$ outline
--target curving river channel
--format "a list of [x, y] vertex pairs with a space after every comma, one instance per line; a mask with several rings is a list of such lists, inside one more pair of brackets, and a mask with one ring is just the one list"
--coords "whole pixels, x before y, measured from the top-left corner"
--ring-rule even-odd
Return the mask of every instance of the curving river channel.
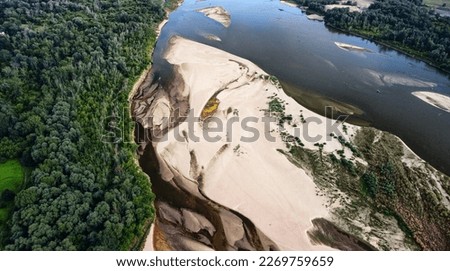
[[[182, 115], [174, 115], [177, 110], [182, 113], [202, 102], [200, 94], [182, 94], [188, 81], [184, 79], [179, 67], [168, 62], [174, 40], [184, 40], [186, 46], [177, 53], [186, 57], [200, 53], [201, 61], [217, 48], [228, 53], [225, 60], [229, 62], [234, 55], [250, 61], [278, 78], [285, 92], [303, 106], [319, 114], [330, 117], [328, 107], [334, 107], [333, 117], [348, 115], [348, 122], [362, 126], [370, 126], [397, 135], [419, 156], [443, 173], [450, 175], [450, 83], [449, 76], [423, 62], [367, 40], [338, 32], [326, 27], [323, 22], [310, 20], [300, 8], [276, 1], [261, 0], [186, 0], [171, 15], [160, 34], [154, 51], [152, 68], [132, 99], [132, 112], [139, 125], [135, 132], [139, 143], [140, 165], [150, 177], [155, 194], [156, 220], [152, 229], [150, 244], [153, 248], [161, 250], [271, 250], [286, 249], [271, 229], [271, 224], [258, 223], [252, 212], [243, 213], [239, 208], [220, 197], [208, 189], [208, 175], [200, 165], [206, 149], [214, 149], [211, 144], [197, 150], [183, 133], [186, 142], [165, 147], [154, 140], [156, 136], [167, 134], [172, 128], [183, 124], [186, 118]], [[374, 247], [334, 227], [332, 223], [320, 219], [312, 221], [315, 227], [325, 229], [337, 236], [336, 249], [366, 250]], [[231, 17], [225, 23], [210, 18], [198, 10], [221, 6]], [[279, 203], [286, 199], [287, 205], [280, 209], [288, 216], [296, 213], [304, 203], [297, 203], [297, 193], [291, 199], [297, 209], [291, 209], [283, 189], [281, 198], [274, 197], [274, 202]], [[201, 71], [199, 81], [216, 82], [221, 75], [205, 68]], [[434, 238], [419, 237], [420, 240], [432, 240], [422, 247], [427, 248], [439, 243], [441, 227], [433, 234], [423, 234]], [[431, 171], [419, 171], [416, 177], [408, 175], [407, 183], [414, 181], [421, 182], [422, 177]], [[415, 228], [422, 229], [422, 224], [415, 226], [415, 221], [428, 223], [426, 218], [406, 221]], [[220, 157], [231, 145], [223, 143], [215, 157]], [[157, 116], [175, 117], [167, 126]], [[443, 190], [440, 185], [434, 188], [425, 182], [424, 189]], [[421, 184], [411, 190], [412, 195], [420, 194]], [[249, 201], [246, 207], [258, 206], [256, 201]], [[305, 197], [308, 183], [304, 181], [302, 188]], [[226, 191], [238, 192], [242, 185]], [[181, 169], [190, 164], [187, 175]], [[386, 218], [390, 222], [396, 230], [397, 222]], [[234, 174], [232, 180], [246, 179]], [[450, 207], [450, 196], [443, 200]], [[311, 198], [318, 195], [312, 187]], [[153, 122], [147, 121], [147, 117], [154, 117]], [[223, 12], [219, 7], [211, 10]], [[400, 211], [409, 210], [402, 205]], [[247, 179], [254, 182], [252, 174]], [[243, 109], [250, 107], [247, 101]], [[289, 177], [279, 181], [296, 179]]]
[[[169, 39], [176, 35], [221, 49], [249, 60], [280, 80], [286, 92], [303, 105], [323, 115], [325, 105], [334, 105], [338, 108], [351, 108], [354, 114], [348, 120], [353, 123], [372, 126], [399, 136], [413, 151], [440, 171], [450, 175], [450, 113], [427, 103], [411, 94], [417, 91], [436, 92], [450, 97], [450, 81], [447, 75], [421, 61], [361, 38], [337, 32], [325, 26], [323, 22], [310, 20], [300, 9], [276, 1], [264, 0], [249, 0], [245, 1], [229, 0], [216, 0], [208, 1], [186, 0], [177, 10], [172, 13], [159, 38], [153, 56], [153, 69], [165, 83], [172, 79], [170, 65], [162, 58]], [[221, 5], [231, 16], [231, 23], [228, 28], [196, 11], [202, 8]], [[336, 42], [355, 45], [367, 50], [346, 50], [337, 46]], [[212, 36], [218, 37], [220, 41], [209, 38]]]

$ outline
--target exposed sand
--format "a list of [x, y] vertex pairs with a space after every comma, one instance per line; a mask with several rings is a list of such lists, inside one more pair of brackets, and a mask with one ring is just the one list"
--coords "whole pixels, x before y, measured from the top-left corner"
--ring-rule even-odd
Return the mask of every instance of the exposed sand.
[[[142, 73], [138, 79], [133, 86], [133, 87], [129, 94], [128, 99], [130, 105], [132, 104], [131, 102], [133, 97], [137, 92], [139, 88], [147, 77], [149, 72], [151, 68], [150, 64]], [[146, 238], [146, 239], [143, 250], [146, 251], [152, 251], [154, 250], [153, 246], [153, 242], [154, 224], [152, 223], [149, 233]], [[157, 35], [156, 39], [158, 38], [161, 32], [161, 31], [164, 26], [168, 21], [169, 20], [165, 19], [158, 25], [157, 32], [156, 30]], [[135, 164], [139, 166], [139, 162], [135, 156], [134, 159]], [[131, 138], [135, 137], [134, 136], [134, 131], [132, 131], [130, 137]], [[130, 109], [130, 114], [131, 114], [131, 110]], [[151, 51], [150, 54], [152, 53]], [[132, 117], [131, 115], [129, 116]]]
[[294, 3], [286, 1], [281, 0], [280, 3], [283, 3], [281, 4], [287, 5], [293, 7], [298, 7], [298, 5]]
[[332, 9], [339, 8], [348, 8], [350, 12], [360, 12], [363, 10], [368, 8], [374, 1], [375, 0], [352, 0], [352, 2], [356, 2], [356, 6], [348, 5], [347, 4], [347, 0], [342, 0], [344, 1], [339, 1], [339, 4], [325, 5], [325, 11]]
[[[363, 8], [367, 8], [375, 1], [373, 0], [354, 0], [352, 1], [356, 2], [358, 7]], [[347, 1], [341, 1], [341, 3], [345, 3]]]
[[308, 17], [307, 18], [311, 20], [322, 21], [324, 20], [324, 16], [322, 16], [315, 14], [310, 14], [306, 16]]
[[[138, 79], [133, 86], [128, 96], [128, 101], [130, 102], [147, 76], [151, 68], [151, 65], [148, 65], [144, 71], [142, 73]], [[156, 33], [157, 34], [156, 38], [157, 40], [159, 36], [161, 32], [161, 31], [164, 26], [168, 21], [167, 19], [164, 19], [158, 26]], [[148, 53], [151, 55], [152, 54], [152, 50]]]
[[377, 71], [369, 69], [362, 69], [362, 76], [367, 77], [368, 81], [376, 84], [380, 86], [385, 86], [400, 85], [414, 87], [427, 87], [431, 88], [437, 86], [437, 84], [433, 82], [425, 81], [418, 79], [406, 76], [402, 74], [388, 73], [381, 73]]
[[212, 34], [202, 33], [201, 35], [206, 38], [206, 39], [220, 42], [222, 41], [220, 37], [217, 36]]
[[327, 11], [331, 9], [340, 8], [348, 8], [350, 12], [361, 12], [361, 8], [360, 8], [357, 6], [346, 5], [340, 4], [334, 4], [330, 5], [325, 5], [325, 11]]
[[338, 42], [334, 42], [336, 46], [337, 46], [342, 49], [346, 51], [371, 51], [365, 48], [349, 44]]
[[[248, 218], [283, 250], [320, 250], [329, 248], [322, 245], [313, 245], [305, 232], [312, 227], [311, 220], [317, 217], [328, 217], [328, 211], [325, 205], [325, 198], [315, 194], [318, 189], [307, 172], [291, 163], [278, 149], [287, 151], [286, 145], [277, 129], [276, 123], [272, 123], [270, 135], [276, 139], [273, 143], [264, 137], [265, 129], [264, 124], [261, 120], [267, 113], [268, 103], [274, 94], [285, 103], [285, 113], [293, 115], [292, 123], [284, 127], [288, 133], [293, 134], [294, 126], [301, 126], [300, 113], [306, 120], [313, 116], [315, 120], [307, 123], [309, 135], [326, 137], [327, 131], [324, 125], [335, 122], [312, 112], [298, 104], [269, 79], [266, 73], [249, 61], [203, 44], [177, 37], [172, 39], [170, 47], [167, 51], [165, 57], [170, 63], [176, 65], [186, 84], [183, 94], [189, 97], [189, 102], [195, 117], [199, 117], [203, 107], [216, 91], [224, 89], [217, 96], [221, 103], [214, 117], [226, 125], [233, 118], [255, 117], [257, 121], [248, 124], [259, 132], [260, 136], [256, 141], [246, 142], [241, 138], [254, 135], [248, 131], [244, 131], [239, 123], [234, 123], [229, 133], [225, 131], [210, 133], [210, 137], [221, 136], [216, 142], [208, 142], [203, 134], [208, 128], [208, 123], [196, 123], [189, 130], [188, 119], [177, 127], [179, 135], [183, 131], [197, 136], [199, 140], [180, 141], [175, 139], [175, 129], [169, 130], [168, 140], [153, 144], [162, 161], [193, 182], [199, 182], [198, 175], [202, 176], [200, 184], [200, 188], [207, 197], [220, 204], [237, 211]], [[329, 139], [324, 147], [323, 152], [331, 152], [342, 149], [341, 143], [334, 139]], [[298, 134], [306, 148], [317, 149], [314, 143], [325, 142], [325, 138], [318, 141], [306, 140], [303, 134]], [[342, 137], [348, 139], [358, 128], [346, 123], [348, 134]], [[195, 153], [197, 170], [192, 170], [191, 153]], [[351, 153], [346, 149], [346, 157], [352, 157]], [[171, 174], [167, 173], [163, 177], [170, 178]], [[209, 127], [213, 127], [216, 123], [210, 123]]]
[[412, 94], [420, 99], [425, 102], [433, 106], [450, 113], [450, 97], [438, 93], [422, 91], [416, 91], [418, 92], [413, 92]]
[[168, 21], [168, 19], [164, 19], [158, 26], [156, 33], [157, 33], [157, 38], [161, 32], [162, 29]]
[[144, 251], [152, 251], [156, 250], [154, 248], [153, 240], [155, 224], [153, 222], [151, 226], [151, 227], [147, 236], [143, 250]]
[[[330, 217], [330, 208], [325, 208], [326, 198], [317, 195], [317, 189], [308, 172], [293, 165], [278, 150], [287, 150], [275, 124], [269, 128], [275, 130], [269, 134], [277, 138], [275, 142], [270, 142], [264, 139], [264, 126], [260, 119], [265, 116], [268, 102], [275, 93], [285, 104], [285, 113], [295, 116], [291, 124], [285, 124], [286, 131], [293, 134], [294, 125], [303, 126], [298, 116], [300, 111], [304, 118], [313, 117], [319, 119], [321, 123], [312, 122], [309, 126], [309, 134], [326, 136], [325, 122], [329, 120], [302, 107], [284, 93], [282, 89], [265, 77], [266, 73], [249, 61], [208, 46], [181, 38], [173, 38], [165, 56], [170, 63], [174, 64], [186, 83], [182, 92], [198, 117], [207, 101], [219, 90], [224, 90], [217, 95], [220, 105], [214, 117], [225, 123], [234, 117], [256, 117], [260, 121], [249, 124], [262, 135], [257, 141], [249, 143], [243, 142], [241, 136], [252, 135], [248, 131], [244, 131], [238, 123], [234, 123], [230, 140], [226, 139], [226, 132], [209, 133], [211, 137], [219, 134], [223, 138], [215, 142], [207, 142], [202, 134], [210, 128], [214, 128], [214, 122], [195, 124], [191, 131], [187, 122], [180, 123], [179, 131], [189, 131], [200, 139], [181, 142], [175, 139], [175, 129], [169, 130], [169, 140], [153, 144], [161, 160], [174, 171], [162, 176], [168, 180], [177, 174], [184, 176], [189, 183], [199, 183], [201, 192], [210, 199], [242, 214], [248, 218], [283, 250], [321, 250], [330, 248], [323, 245], [314, 245], [305, 233], [312, 228], [311, 220], [318, 217]], [[426, 82], [400, 75], [390, 74], [378, 74], [374, 71], [366, 70], [370, 78], [384, 85], [397, 84], [417, 86], [433, 86], [434, 83]], [[207, 221], [189, 211], [183, 209], [183, 226], [193, 232], [206, 228], [211, 233], [213, 226]], [[170, 115], [171, 105], [166, 97], [156, 97], [155, 110], [146, 113], [153, 118], [154, 124], [161, 124], [164, 117]], [[443, 102], [430, 92], [416, 92], [412, 94], [425, 101], [450, 113], [449, 97], [437, 94], [446, 98]], [[226, 226], [227, 236], [236, 237], [231, 241], [239, 242], [243, 234], [241, 225], [234, 227]], [[323, 152], [328, 153], [342, 149], [342, 145], [333, 138], [326, 142]], [[153, 250], [153, 239], [157, 240], [157, 230], [153, 224], [143, 250]], [[403, 161], [412, 167], [424, 162], [413, 153], [407, 153]], [[322, 143], [326, 140], [308, 142], [303, 135], [299, 135], [306, 148], [318, 150], [314, 143]], [[347, 141], [359, 128], [346, 123], [348, 133], [343, 135]], [[187, 238], [182, 242], [194, 242], [188, 246], [201, 250], [207, 247]], [[365, 50], [365, 48], [344, 44], [342, 50]], [[346, 149], [344, 154], [352, 160], [368, 164], [353, 155]], [[204, 38], [220, 41], [220, 38], [205, 33]], [[196, 154], [196, 163], [193, 167], [192, 153]], [[371, 228], [362, 223], [361, 228]], [[399, 236], [399, 242], [405, 238]]]
[[228, 12], [222, 7], [218, 6], [219, 7], [210, 7], [202, 9], [197, 10], [197, 11], [202, 13], [206, 16], [220, 23], [226, 27], [229, 27], [231, 23], [231, 18]]

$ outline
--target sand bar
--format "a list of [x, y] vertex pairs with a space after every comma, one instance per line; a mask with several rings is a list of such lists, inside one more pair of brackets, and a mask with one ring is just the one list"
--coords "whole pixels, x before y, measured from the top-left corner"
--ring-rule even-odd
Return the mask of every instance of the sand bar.
[[349, 44], [345, 43], [338, 42], [334, 42], [336, 46], [337, 46], [342, 49], [348, 51], [358, 51], [362, 52], [367, 51], [371, 51], [365, 48]]
[[429, 104], [442, 110], [450, 113], [450, 97], [438, 93], [432, 92], [420, 91], [416, 91], [418, 92], [413, 92], [412, 94], [420, 99], [425, 102]]
[[307, 18], [311, 20], [322, 21], [324, 21], [324, 16], [319, 15], [315, 14], [310, 14], [306, 16], [308, 17]]
[[293, 7], [298, 7], [298, 5], [292, 2], [285, 1], [281, 0], [280, 3], [286, 5]]
[[229, 27], [231, 23], [231, 17], [229, 13], [222, 7], [218, 6], [219, 7], [210, 7], [202, 9], [197, 10], [197, 11], [202, 13], [206, 16], [220, 23], [225, 27]]
[[[295, 250], [302, 249], [315, 250], [330, 249], [325, 246], [312, 244], [305, 232], [312, 227], [311, 220], [317, 217], [328, 217], [328, 211], [325, 205], [325, 198], [316, 194], [318, 189], [307, 172], [291, 163], [279, 150], [287, 150], [286, 145], [276, 127], [276, 122], [271, 127], [274, 141], [268, 140], [264, 135], [266, 129], [261, 119], [266, 116], [269, 101], [275, 97], [285, 104], [286, 114], [292, 114], [295, 118], [290, 125], [285, 126], [286, 131], [293, 133], [294, 126], [302, 126], [300, 114], [306, 119], [314, 117], [314, 123], [308, 123], [309, 135], [313, 136], [320, 135], [325, 142], [326, 133], [325, 124], [329, 120], [303, 107], [287, 96], [275, 82], [271, 81], [266, 73], [251, 62], [215, 48], [178, 37], [172, 39], [165, 56], [170, 63], [176, 66], [186, 83], [182, 93], [189, 96], [189, 103], [194, 112], [193, 117], [199, 117], [204, 106], [217, 91], [222, 90], [217, 96], [221, 103], [214, 117], [224, 123], [229, 123], [231, 118], [237, 117], [241, 120], [245, 118], [257, 118], [251, 126], [262, 136], [249, 142], [242, 139], [253, 135], [242, 128], [240, 123], [236, 123], [231, 131], [223, 131], [209, 135], [221, 138], [215, 142], [208, 141], [203, 135], [208, 126], [206, 122], [189, 127], [189, 118], [176, 129], [198, 136], [198, 140], [180, 141], [176, 140], [174, 128], [168, 133], [168, 140], [153, 145], [163, 160], [180, 174], [193, 181], [198, 183], [198, 175], [202, 176], [200, 186], [203, 193], [212, 200], [242, 214], [248, 218], [283, 250]], [[325, 153], [343, 148], [337, 140], [329, 140], [324, 147]], [[317, 149], [314, 144], [318, 142], [301, 138], [306, 148]], [[192, 170], [192, 153], [195, 153], [197, 170]], [[356, 131], [358, 127], [347, 125], [349, 136]], [[346, 153], [350, 158], [352, 153]]]

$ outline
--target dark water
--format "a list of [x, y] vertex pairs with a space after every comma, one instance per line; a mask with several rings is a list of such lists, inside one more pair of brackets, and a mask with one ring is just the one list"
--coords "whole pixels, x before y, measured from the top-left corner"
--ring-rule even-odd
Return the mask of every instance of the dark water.
[[[207, 1], [185, 0], [183, 5], [171, 14], [169, 21], [163, 29], [154, 53], [154, 66], [160, 73], [163, 80], [170, 80], [170, 70], [162, 57], [169, 38], [176, 35], [210, 45], [250, 60], [269, 73], [278, 77], [289, 94], [302, 104], [319, 113], [323, 113], [323, 105], [335, 102], [352, 105], [364, 112], [353, 121], [367, 123], [376, 128], [390, 132], [400, 137], [420, 156], [438, 169], [450, 176], [450, 113], [431, 106], [412, 95], [413, 91], [431, 91], [450, 96], [450, 81], [448, 76], [422, 62], [364, 39], [336, 32], [324, 26], [323, 22], [311, 21], [297, 8], [288, 6], [277, 1], [257, 0], [217, 0]], [[228, 28], [196, 11], [207, 6], [223, 6], [231, 15], [231, 24]], [[381, 84], [371, 73], [383, 78], [396, 77], [415, 81], [432, 82], [430, 86], [416, 86], [393, 83]], [[335, 41], [360, 46], [366, 48], [371, 52], [346, 51], [337, 47]], [[204, 37], [209, 34], [217, 35], [222, 42], [209, 40]]]

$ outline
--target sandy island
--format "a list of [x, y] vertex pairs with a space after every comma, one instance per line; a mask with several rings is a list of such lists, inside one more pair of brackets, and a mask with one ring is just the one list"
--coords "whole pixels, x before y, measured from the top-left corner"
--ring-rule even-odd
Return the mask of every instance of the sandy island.
[[402, 74], [392, 73], [386, 73], [388, 72], [381, 73], [381, 72], [369, 69], [361, 69], [361, 76], [367, 78], [370, 82], [380, 86], [385, 86], [400, 85], [412, 87], [432, 88], [437, 86], [437, 84], [433, 82], [420, 80], [420, 79], [410, 77]]
[[[303, 131], [307, 129], [310, 136], [323, 136], [316, 140], [307, 139], [305, 133], [298, 134], [298, 140], [302, 142], [302, 148], [317, 151], [320, 143], [324, 155], [340, 153], [349, 160], [367, 167], [367, 162], [356, 156], [339, 141], [352, 142], [353, 138], [362, 128], [347, 123], [339, 126], [340, 140], [334, 137], [326, 138], [328, 133], [326, 126], [336, 124], [335, 120], [328, 119], [307, 109], [285, 94], [278, 81], [249, 61], [215, 48], [179, 37], [173, 37], [164, 56], [184, 82], [171, 92], [176, 101], [187, 100], [193, 113], [174, 127], [169, 127], [166, 139], [152, 144], [161, 167], [162, 180], [189, 191], [193, 197], [202, 197], [213, 204], [219, 204], [248, 218], [264, 236], [280, 250], [327, 250], [332, 248], [314, 240], [310, 234], [316, 227], [319, 220], [323, 218], [336, 223], [333, 210], [347, 203], [342, 196], [332, 203], [313, 181], [313, 175], [291, 160], [288, 154], [289, 135], [295, 134], [296, 127]], [[211, 235], [216, 229], [204, 216], [187, 209], [177, 210], [161, 202], [158, 207], [162, 220], [181, 225], [190, 232], [208, 231]], [[149, 122], [142, 123], [148, 127], [168, 127], [160, 120], [170, 115], [177, 105], [161, 94], [156, 94], [148, 112], [142, 114], [153, 114], [154, 118]], [[241, 247], [246, 236], [242, 221], [225, 214], [221, 218], [224, 224], [225, 242], [231, 245], [230, 249]], [[404, 237], [395, 220], [385, 218], [383, 224], [391, 246], [398, 249], [405, 249]], [[355, 220], [344, 222], [364, 229], [364, 238], [376, 247], [380, 239], [376, 229], [368, 225], [363, 215]], [[262, 119], [269, 117], [276, 118], [273, 112], [269, 112], [270, 104], [281, 105], [285, 116], [292, 116], [291, 120], [283, 123], [283, 132], [277, 122], [271, 122], [268, 129]], [[207, 244], [198, 242], [195, 238], [182, 237], [182, 249], [199, 250], [212, 249]], [[399, 157], [409, 168], [424, 167], [426, 163], [409, 150], [404, 157]], [[415, 93], [414, 95], [430, 97], [442, 107], [449, 100], [429, 93]], [[252, 122], [245, 124], [253, 130], [242, 128], [244, 118], [253, 118]], [[157, 240], [150, 235], [145, 249], [152, 249], [151, 242]], [[232, 129], [216, 129], [219, 122]], [[378, 131], [373, 144], [382, 137], [383, 132]], [[255, 135], [255, 130], [260, 136], [253, 140], [244, 140]], [[159, 231], [158, 227], [153, 227], [150, 233]], [[426, 170], [436, 175], [435, 171]], [[275, 139], [269, 140], [267, 135]], [[251, 249], [255, 247], [242, 246]], [[263, 249], [269, 248], [264, 244]]]
[[346, 51], [355, 51], [366, 52], [370, 52], [370, 50], [366, 49], [366, 48], [353, 45], [345, 43], [338, 42], [334, 42], [336, 46], [337, 46], [342, 49]]
[[356, 2], [356, 5], [347, 5], [348, 0], [343, 0], [336, 4], [325, 5], [325, 11], [332, 9], [339, 8], [348, 8], [350, 12], [362, 12], [362, 10], [366, 9], [375, 1], [373, 0], [355, 0], [352, 2]]
[[[305, 108], [286, 95], [276, 82], [272, 81], [265, 72], [249, 61], [212, 47], [178, 37], [171, 39], [165, 58], [175, 66], [187, 84], [182, 92], [188, 98], [195, 117], [199, 117], [205, 105], [215, 94], [220, 103], [213, 116], [224, 124], [229, 123], [231, 118], [236, 117], [242, 120], [248, 116], [260, 120], [250, 126], [257, 130], [261, 136], [253, 142], [245, 142], [241, 138], [252, 136], [236, 122], [229, 134], [225, 131], [209, 135], [222, 137], [215, 142], [208, 142], [203, 135], [205, 129], [209, 126], [208, 122], [197, 123], [189, 130], [188, 121], [181, 123], [177, 130], [191, 133], [199, 138], [199, 141], [189, 140], [179, 142], [175, 137], [175, 129], [169, 130], [168, 140], [153, 144], [163, 161], [179, 174], [193, 182], [198, 182], [198, 176], [203, 176], [199, 187], [207, 197], [224, 206], [243, 214], [283, 250], [322, 250], [331, 248], [321, 245], [313, 245], [306, 232], [313, 227], [311, 220], [318, 217], [328, 217], [328, 211], [325, 205], [326, 198], [317, 194], [318, 189], [309, 174], [289, 161], [279, 150], [287, 151], [286, 143], [277, 129], [276, 123], [272, 123], [270, 135], [274, 137], [274, 141], [267, 140], [263, 135], [267, 132], [261, 119], [267, 116], [268, 103], [276, 97], [284, 104], [286, 114], [301, 115], [306, 119], [314, 116], [315, 122], [308, 123], [309, 135], [326, 137], [326, 121], [331, 121]], [[342, 148], [338, 140], [332, 139], [324, 147], [324, 152], [331, 152]], [[299, 116], [291, 124], [284, 127], [290, 134], [294, 128], [302, 124]], [[306, 148], [317, 149], [314, 141], [309, 141], [299, 135]], [[356, 131], [358, 127], [347, 124], [348, 137]], [[174, 175], [166, 173], [165, 179], [169, 180]], [[194, 153], [196, 158], [194, 170], [192, 159]], [[346, 155], [352, 158], [352, 153], [346, 149]], [[163, 108], [162, 114], [167, 111]]]
[[225, 27], [229, 27], [231, 23], [231, 18], [229, 13], [222, 7], [207, 7], [209, 8], [205, 8], [197, 10], [198, 12], [202, 13], [206, 16], [220, 23]]
[[324, 21], [324, 16], [319, 15], [315, 14], [310, 14], [306, 16], [308, 17], [307, 18], [311, 20], [320, 21]]
[[[318, 143], [322, 143], [321, 147], [324, 155], [340, 151], [352, 162], [367, 166], [367, 162], [355, 156], [335, 138], [327, 138], [326, 123], [333, 124], [337, 122], [310, 111], [285, 94], [278, 82], [254, 64], [249, 61], [215, 48], [179, 37], [174, 37], [170, 41], [164, 57], [174, 66], [176, 72], [184, 81], [177, 90], [176, 100], [187, 100], [194, 114], [172, 129], [162, 120], [169, 116], [176, 106], [166, 95], [155, 95], [148, 111], [141, 113], [154, 118], [142, 123], [145, 128], [160, 127], [170, 128], [167, 133], [167, 140], [152, 143], [159, 162], [163, 167], [160, 175], [165, 182], [174, 183], [174, 178], [178, 179], [176, 185], [200, 194], [209, 200], [244, 215], [281, 250], [328, 250], [333, 248], [313, 241], [308, 234], [313, 228], [313, 222], [322, 217], [333, 221], [332, 209], [326, 196], [320, 192], [314, 181], [311, 173], [296, 165], [285, 155], [288, 151], [286, 135], [294, 134], [295, 127], [307, 127], [309, 136], [321, 136], [322, 140], [308, 140], [303, 133], [298, 135], [304, 149], [317, 150]], [[379, 74], [371, 70], [364, 70], [363, 74], [381, 84], [432, 85], [433, 83], [405, 78], [395, 74]], [[211, 234], [215, 230], [212, 224], [197, 214], [183, 210], [182, 214], [184, 226], [195, 232], [206, 229]], [[268, 129], [261, 119], [274, 116], [269, 112], [269, 104], [275, 101], [282, 105], [284, 114], [292, 116], [292, 120], [283, 124], [284, 132], [273, 121]], [[430, 92], [412, 92], [418, 98], [450, 113], [450, 97]], [[224, 229], [229, 244], [241, 244], [244, 234], [242, 224], [239, 220], [228, 222]], [[221, 6], [197, 10], [227, 27], [231, 24], [229, 15]], [[345, 123], [345, 130], [339, 125], [341, 140], [352, 142], [352, 137], [362, 128]], [[409, 150], [401, 160], [410, 167], [422, 166], [426, 163]], [[170, 208], [162, 204], [159, 208], [164, 219], [170, 221], [180, 219], [171, 216]], [[145, 249], [153, 249], [152, 242], [156, 242], [153, 234], [159, 230], [152, 225]], [[336, 42], [337, 46], [344, 50], [366, 51], [365, 48]], [[210, 249], [210, 247], [189, 239], [191, 249]], [[247, 124], [254, 129], [252, 134], [241, 125], [244, 118], [257, 120]], [[216, 129], [218, 122], [226, 125], [231, 123], [232, 129]], [[369, 229], [360, 220], [348, 222]], [[255, 131], [260, 135], [257, 139], [248, 141], [242, 139], [254, 136]], [[371, 244], [378, 245], [378, 238], [369, 238]], [[202, 119], [192, 125], [193, 118]], [[276, 140], [267, 140], [267, 133]], [[400, 244], [404, 238], [400, 231]], [[205, 34], [206, 38], [216, 39]], [[398, 226], [394, 220], [391, 225]], [[209, 140], [204, 136], [208, 133]], [[206, 107], [208, 114], [204, 114]]]
[[217, 36], [212, 34], [202, 33], [201, 35], [207, 39], [209, 40], [221, 42], [222, 41], [220, 37]]
[[280, 3], [286, 5], [293, 7], [298, 7], [298, 5], [294, 3], [286, 1], [281, 0]]
[[438, 93], [432, 92], [420, 91], [416, 91], [418, 92], [413, 92], [412, 94], [420, 99], [425, 102], [433, 106], [450, 113], [450, 97]]

